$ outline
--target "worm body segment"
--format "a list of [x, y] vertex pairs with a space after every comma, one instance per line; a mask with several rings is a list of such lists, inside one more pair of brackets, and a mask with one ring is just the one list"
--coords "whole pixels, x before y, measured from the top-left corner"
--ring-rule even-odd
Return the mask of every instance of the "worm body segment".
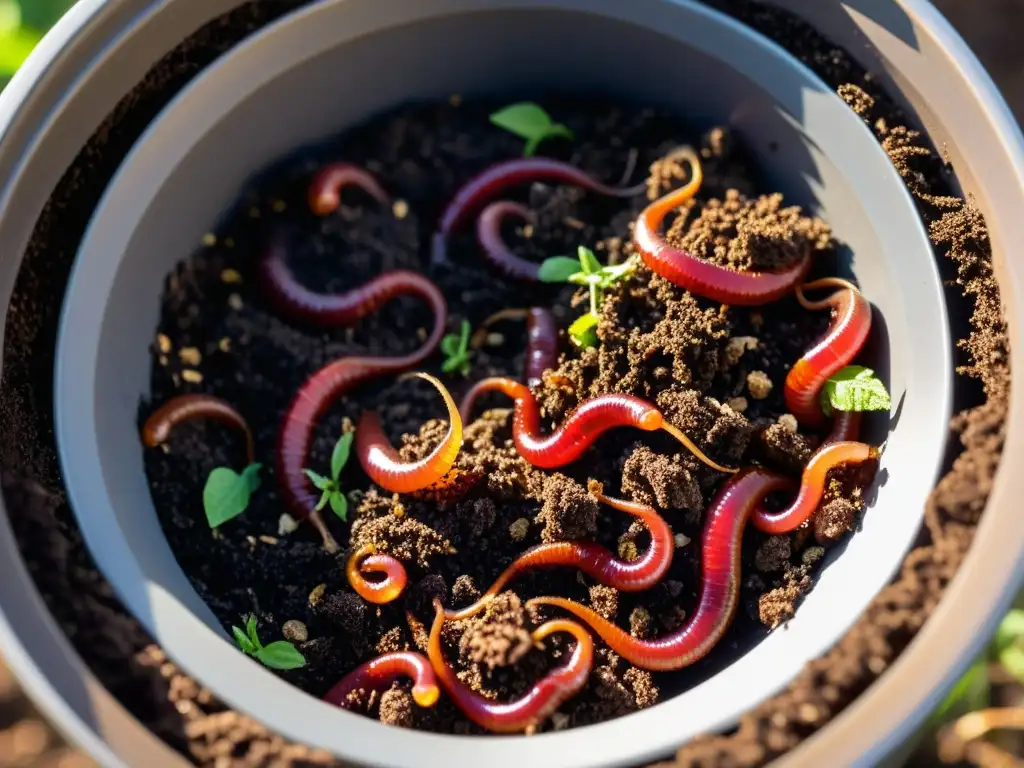
[[[317, 515], [312, 514], [318, 500], [303, 470], [308, 455], [316, 422], [333, 402], [356, 386], [379, 377], [401, 373], [423, 362], [437, 347], [444, 333], [447, 317], [447, 307], [441, 291], [425, 277], [412, 273], [405, 273], [401, 282], [390, 282], [392, 296], [407, 294], [421, 297], [430, 307], [434, 316], [434, 325], [427, 339], [420, 348], [404, 356], [388, 357], [348, 357], [329, 363], [311, 376], [300, 388], [286, 411], [278, 437], [276, 471], [281, 486], [283, 501], [297, 519], [309, 518], [319, 529], [329, 550], [334, 551], [338, 548]], [[392, 280], [388, 275], [383, 275], [375, 280]]]
[[464, 609], [445, 614], [450, 621], [471, 617], [483, 609], [510, 581], [530, 568], [553, 566], [574, 566], [604, 585], [628, 592], [644, 591], [658, 583], [670, 567], [673, 558], [674, 542], [671, 528], [651, 506], [604, 496], [600, 484], [591, 481], [589, 491], [600, 501], [643, 522], [650, 532], [651, 542], [645, 554], [634, 561], [620, 560], [604, 547], [592, 542], [578, 541], [557, 542], [538, 545], [528, 550], [510, 564], [478, 601]]
[[539, 279], [540, 264], [525, 259], [515, 254], [502, 238], [501, 227], [506, 218], [514, 217], [528, 222], [534, 220], [531, 211], [524, 205], [511, 201], [497, 201], [484, 208], [477, 220], [476, 230], [478, 242], [488, 262], [504, 276], [517, 280], [533, 282]]
[[836, 467], [846, 463], [866, 461], [878, 457], [877, 450], [866, 444], [858, 442], [826, 442], [812, 457], [803, 471], [799, 490], [796, 497], [790, 505], [780, 512], [768, 512], [759, 506], [752, 516], [752, 524], [760, 531], [771, 534], [781, 534], [793, 531], [809, 519], [819, 507], [825, 492], [828, 473]]
[[[407, 584], [407, 574], [401, 562], [389, 555], [377, 553], [374, 544], [368, 543], [356, 550], [350, 557], [346, 566], [346, 574], [349, 584], [361, 598], [375, 604], [386, 604], [398, 598]], [[386, 578], [381, 581], [371, 582], [364, 578], [364, 573], [383, 573]]]
[[604, 432], [617, 427], [633, 427], [646, 431], [663, 430], [671, 434], [704, 463], [717, 470], [730, 473], [735, 471], [711, 460], [677, 428], [665, 421], [660, 411], [642, 399], [627, 394], [605, 394], [587, 400], [568, 416], [564, 423], [548, 436], [541, 435], [540, 414], [535, 397], [527, 386], [507, 378], [496, 377], [481, 380], [466, 393], [462, 403], [462, 418], [466, 421], [478, 396], [484, 392], [497, 391], [515, 399], [513, 438], [520, 455], [536, 467], [548, 469], [564, 466], [578, 459]]
[[529, 600], [527, 605], [549, 605], [565, 609], [587, 624], [615, 652], [635, 666], [654, 671], [675, 670], [692, 664], [702, 658], [717, 644], [729, 626], [737, 608], [741, 578], [741, 544], [745, 525], [756, 506], [769, 492], [786, 488], [789, 482], [780, 475], [758, 468], [748, 468], [727, 479], [708, 508], [702, 542], [702, 576], [698, 604], [680, 629], [662, 638], [651, 640], [638, 639], [603, 618], [591, 609], [564, 598], [546, 597]]
[[388, 195], [373, 176], [365, 170], [352, 164], [342, 162], [327, 165], [316, 174], [310, 185], [308, 192], [308, 203], [312, 212], [318, 216], [325, 216], [336, 210], [340, 204], [340, 195], [344, 187], [354, 185], [372, 197], [379, 203], [384, 204], [388, 202]]
[[446, 242], [450, 233], [459, 226], [476, 210], [488, 200], [507, 189], [519, 184], [536, 181], [550, 181], [576, 185], [596, 194], [626, 198], [642, 193], [646, 188], [646, 183], [625, 189], [604, 184], [573, 165], [549, 158], [537, 157], [528, 157], [509, 160], [494, 164], [471, 179], [458, 190], [442, 214], [432, 245], [432, 260], [435, 265], [446, 261]]
[[355, 452], [364, 470], [371, 480], [386, 490], [395, 493], [409, 493], [427, 488], [440, 481], [453, 467], [462, 443], [462, 423], [458, 409], [450, 394], [441, 382], [434, 377], [424, 373], [412, 374], [429, 382], [440, 392], [447, 406], [449, 421], [449, 429], [444, 439], [428, 456], [416, 461], [404, 462], [384, 434], [378, 415], [375, 411], [364, 411], [356, 428]]
[[695, 153], [687, 153], [694, 175], [687, 185], [666, 195], [648, 206], [636, 220], [633, 235], [634, 243], [644, 262], [653, 272], [696, 295], [725, 304], [740, 306], [756, 306], [780, 299], [792, 291], [810, 268], [810, 255], [777, 272], [740, 272], [711, 263], [670, 245], [659, 233], [663, 222], [668, 213], [684, 204], [696, 194], [703, 180], [701, 165]]
[[[836, 278], [826, 278], [805, 285], [797, 291], [797, 298], [806, 309], [831, 309], [831, 323], [825, 335], [792, 367], [785, 381], [784, 396], [787, 408], [803, 424], [810, 427], [820, 427], [824, 420], [820, 400], [821, 391], [828, 379], [850, 363], [860, 351], [868, 337], [871, 325], [871, 306], [860, 291], [846, 281]], [[840, 289], [822, 301], [810, 302], [803, 297], [803, 290], [839, 285]]]
[[438, 700], [440, 692], [435, 675], [428, 659], [416, 652], [391, 652], [366, 662], [347, 674], [321, 698], [325, 702], [346, 709], [352, 709], [355, 705], [354, 692], [385, 691], [400, 677], [408, 677], [413, 681], [412, 696], [418, 707], [431, 708]]
[[242, 432], [246, 440], [247, 461], [250, 465], [255, 461], [254, 439], [249, 425], [237, 410], [225, 401], [215, 396], [202, 394], [185, 394], [170, 399], [148, 417], [142, 428], [143, 443], [148, 447], [155, 447], [165, 442], [175, 426], [183, 422], [199, 418], [210, 419], [234, 428]]
[[551, 671], [518, 700], [506, 703], [492, 701], [469, 689], [445, 662], [441, 644], [441, 631], [445, 618], [443, 607], [435, 600], [435, 617], [428, 643], [428, 655], [436, 677], [454, 703], [468, 718], [481, 727], [495, 733], [516, 733], [535, 727], [546, 719], [564, 702], [580, 691], [585, 684], [592, 668], [593, 654], [593, 642], [588, 632], [580, 625], [568, 620], [557, 620], [545, 623], [531, 634], [536, 643], [555, 633], [564, 632], [571, 634], [575, 640], [575, 646], [568, 660]]
[[485, 342], [489, 328], [495, 323], [504, 320], [526, 320], [527, 334], [527, 347], [524, 373], [528, 387], [534, 387], [542, 383], [544, 371], [557, 367], [558, 357], [558, 327], [553, 315], [549, 309], [537, 307], [526, 309], [503, 309], [486, 318], [480, 325], [472, 337], [471, 344], [472, 348], [479, 348]]

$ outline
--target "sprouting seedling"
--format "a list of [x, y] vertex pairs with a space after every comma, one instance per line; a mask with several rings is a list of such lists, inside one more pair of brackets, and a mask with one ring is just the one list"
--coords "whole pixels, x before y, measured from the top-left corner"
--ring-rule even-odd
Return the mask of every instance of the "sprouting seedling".
[[541, 281], [552, 283], [564, 282], [588, 287], [590, 294], [590, 310], [571, 324], [568, 333], [573, 342], [582, 348], [597, 346], [598, 340], [596, 329], [599, 319], [599, 311], [604, 296], [603, 292], [633, 272], [636, 263], [632, 258], [621, 264], [604, 266], [598, 261], [592, 250], [584, 246], [578, 246], [578, 258], [559, 256], [548, 258], [540, 265], [539, 276]]
[[470, 367], [470, 356], [469, 345], [471, 334], [471, 326], [468, 320], [462, 319], [459, 334], [448, 334], [441, 340], [441, 349], [445, 356], [441, 369], [446, 373], [457, 372], [463, 376], [469, 375]]
[[282, 640], [263, 646], [258, 637], [256, 629], [256, 615], [250, 615], [246, 622], [245, 631], [232, 625], [232, 633], [241, 650], [247, 655], [254, 657], [266, 666], [273, 669], [284, 670], [296, 669], [305, 666], [305, 660], [303, 656], [291, 642]]
[[260, 487], [261, 481], [259, 474], [263, 464], [251, 463], [239, 474], [226, 467], [218, 467], [212, 470], [206, 481], [203, 491], [203, 505], [210, 528], [214, 529], [242, 513], [248, 506], [252, 493]]
[[831, 415], [833, 409], [846, 412], [887, 411], [891, 408], [891, 398], [883, 382], [876, 377], [873, 370], [860, 366], [851, 365], [840, 370], [826, 382], [821, 392], [821, 406], [826, 416]]
[[340, 486], [339, 477], [350, 456], [355, 431], [342, 435], [336, 444], [332, 452], [331, 463], [331, 477], [324, 477], [309, 469], [302, 470], [317, 489], [321, 491], [322, 495], [315, 508], [319, 511], [329, 504], [337, 516], [343, 521], [347, 519], [348, 501]]
[[559, 137], [574, 139], [574, 134], [566, 125], [555, 123], [542, 107], [532, 102], [521, 102], [507, 106], [490, 115], [491, 123], [526, 140], [523, 152], [523, 156], [532, 156], [541, 142], [548, 138]]

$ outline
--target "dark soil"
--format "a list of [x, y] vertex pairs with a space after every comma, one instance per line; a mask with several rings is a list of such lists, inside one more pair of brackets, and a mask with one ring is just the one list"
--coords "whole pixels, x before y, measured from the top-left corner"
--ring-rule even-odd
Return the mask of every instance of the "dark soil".
[[[337, 765], [328, 755], [288, 742], [225, 705], [174, 666], [118, 602], [90, 560], [64, 498], [52, 437], [51, 375], [56, 324], [68, 272], [87, 220], [112, 173], [150, 119], [205, 64], [254, 30], [301, 4], [302, 0], [255, 0], [207, 25], [160, 62], [103, 124], [61, 180], [39, 221], [14, 291], [5, 339], [0, 454], [5, 503], [26, 561], [50, 610], [91, 669], [138, 719], [200, 765]], [[984, 386], [961, 388], [955, 423], [963, 446], [927, 507], [927, 534], [909, 556], [901, 576], [876, 599], [863, 618], [833, 651], [811, 664], [788, 689], [750, 712], [733, 733], [697, 739], [679, 752], [679, 765], [761, 765], [789, 750], [826, 725], [898, 657], [931, 612], [967, 550], [994, 476], [1003, 442], [1009, 377], [1006, 338], [984, 225], [970, 204], [959, 201], [944, 210], [923, 199], [920, 212], [928, 223], [946, 216], [946, 234], [937, 255], [950, 276], [960, 282], [946, 292], [957, 338], [977, 334], [963, 351], [963, 362]], [[870, 76], [858, 69], [844, 53], [782, 13], [741, 0], [715, 0], [721, 6], [790, 49], [836, 88], [848, 83], [867, 90], [875, 99], [868, 116], [913, 187], [914, 165], [925, 175], [930, 194], [946, 195], [948, 170], [922, 139], [912, 139], [924, 150], [915, 156], [890, 137], [895, 126], [914, 125], [875, 90]], [[656, 501], [685, 506], [685, 485], [660, 482], [647, 490]], [[464, 577], [449, 584], [453, 600], [470, 601], [480, 587]], [[616, 596], [594, 587], [589, 598], [608, 616], [618, 608]], [[399, 722], [408, 703], [389, 693], [382, 705]], [[644, 632], [646, 616], [632, 610], [629, 624]], [[800, 573], [792, 572], [789, 589], [799, 588]], [[665, 455], [651, 443], [654, 456]]]
[[[267, 481], [243, 516], [211, 533], [201, 510], [202, 486], [211, 467], [241, 462], [238, 436], [207, 422], [180, 426], [166, 445], [146, 452], [147, 471], [162, 525], [184, 570], [227, 628], [256, 612], [264, 642], [279, 637], [285, 620], [304, 624], [307, 667], [282, 675], [317, 696], [355, 666], [385, 651], [423, 648], [433, 597], [453, 606], [486, 587], [513, 558], [535, 543], [590, 538], [632, 560], [647, 546], [646, 530], [596, 503], [585, 489], [588, 478], [600, 481], [608, 492], [659, 505], [682, 543], [665, 581], [649, 593], [621, 596], [568, 569], [525, 576], [481, 617], [446, 629], [453, 660], [468, 685], [501, 699], [521, 695], [546, 667], [544, 655], [532, 647], [530, 632], [543, 618], [524, 613], [525, 598], [551, 593], [591, 603], [648, 637], [676, 628], [695, 604], [700, 564], [698, 544], [704, 508], [725, 476], [707, 468], [669, 439], [628, 430], [606, 436], [581, 460], [555, 473], [535, 470], [511, 448], [508, 402], [468, 424], [459, 465], [486, 478], [456, 501], [428, 502], [394, 496], [371, 486], [354, 459], [341, 477], [353, 510], [347, 525], [332, 515], [328, 525], [349, 550], [330, 556], [310, 526], [280, 528], [282, 508], [270, 467], [281, 414], [305, 379], [328, 361], [349, 355], [402, 354], [424, 339], [433, 319], [415, 301], [397, 301], [357, 326], [319, 334], [292, 327], [275, 317], [251, 281], [253, 259], [272, 232], [291, 232], [291, 264], [303, 283], [330, 292], [351, 289], [389, 268], [426, 271], [447, 295], [452, 329], [464, 318], [476, 326], [498, 308], [516, 306], [524, 286], [499, 278], [481, 258], [472, 230], [452, 237], [448, 266], [428, 267], [428, 246], [440, 206], [472, 175], [496, 160], [519, 156], [522, 141], [488, 124], [494, 104], [464, 104], [454, 98], [447, 104], [403, 107], [344, 135], [345, 159], [369, 168], [396, 198], [386, 209], [354, 192], [337, 214], [317, 220], [304, 205], [309, 179], [331, 149], [291, 157], [246, 191], [236, 213], [169, 277], [153, 353], [152, 396], [139, 418], [182, 391], [214, 394], [236, 405], [250, 420]], [[587, 397], [614, 392], [631, 393], [653, 402], [717, 461], [734, 466], [765, 459], [797, 476], [816, 437], [797, 435], [782, 403], [782, 384], [789, 366], [820, 334], [829, 318], [802, 310], [794, 301], [752, 310], [728, 308], [695, 298], [642, 268], [604, 298], [598, 346], [582, 353], [563, 336], [561, 363], [536, 391], [549, 423], [557, 424]], [[766, 537], [752, 531], [745, 539], [744, 614], [723, 642], [726, 657], [714, 655], [682, 676], [655, 678], [602, 650], [589, 687], [544, 728], [589, 724], [648, 705], [712, 673], [790, 616], [812, 583], [808, 566], [822, 551], [812, 535]], [[771, 195], [758, 195], [755, 169], [725, 131], [717, 128], [700, 142], [708, 179], [703, 196], [672, 223], [667, 237], [711, 260], [739, 269], [773, 268], [833, 248], [828, 226]], [[635, 165], [653, 200], [686, 182], [688, 171], [677, 150], [689, 139], [684, 125], [653, 111], [563, 101], [555, 116], [573, 129], [577, 141], [544, 147], [607, 180]], [[527, 257], [574, 253], [580, 243], [592, 247], [602, 261], [618, 262], [631, 255], [630, 224], [645, 202], [596, 198], [572, 187], [536, 183], [520, 193], [537, 215], [537, 226], [509, 230], [508, 241]], [[406, 460], [424, 457], [448, 430], [442, 403], [431, 386], [384, 380], [342, 399], [320, 424], [308, 466], [326, 472], [333, 445], [366, 408], [377, 407]], [[369, 541], [406, 563], [412, 583], [403, 598], [382, 608], [361, 600], [345, 581], [343, 563], [350, 550]], [[476, 357], [468, 378], [443, 376], [438, 353], [425, 369], [444, 378], [457, 398], [471, 382], [488, 375], [520, 375], [526, 331], [510, 324]], [[373, 714], [386, 722], [445, 731], [475, 730], [449, 706], [425, 713], [398, 686], [389, 696], [367, 702]], [[832, 490], [830, 504], [850, 513], [829, 516], [829, 545], [854, 528], [861, 510], [861, 476]], [[530, 285], [530, 303], [552, 307], [563, 329], [581, 312], [578, 288]]]

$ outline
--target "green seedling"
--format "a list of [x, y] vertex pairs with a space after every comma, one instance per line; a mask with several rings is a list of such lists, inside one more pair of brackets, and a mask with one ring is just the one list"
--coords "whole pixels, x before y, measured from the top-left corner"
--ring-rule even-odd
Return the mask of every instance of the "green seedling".
[[577, 258], [558, 256], [547, 259], [540, 265], [539, 276], [541, 281], [551, 283], [568, 283], [588, 287], [590, 295], [590, 311], [573, 322], [569, 329], [569, 337], [579, 348], [597, 347], [598, 341], [596, 330], [599, 319], [599, 314], [605, 291], [626, 277], [633, 271], [636, 263], [632, 258], [619, 265], [602, 266], [590, 248], [579, 246]]
[[321, 491], [322, 495], [315, 508], [319, 511], [329, 504], [334, 513], [343, 521], [347, 520], [348, 501], [340, 486], [339, 477], [350, 456], [352, 443], [354, 438], [354, 432], [348, 432], [339, 439], [333, 450], [331, 460], [331, 477], [324, 477], [309, 469], [302, 470], [317, 489]]
[[572, 140], [575, 135], [566, 125], [554, 122], [544, 109], [532, 102], [520, 102], [506, 107], [490, 115], [491, 123], [526, 140], [523, 151], [524, 156], [532, 156], [541, 142], [549, 138], [560, 137]]
[[442, 367], [442, 371], [449, 373], [457, 372], [464, 377], [468, 375], [470, 368], [470, 356], [469, 345], [471, 334], [471, 326], [468, 320], [462, 319], [459, 334], [448, 334], [441, 340], [441, 348], [445, 358]]
[[232, 633], [238, 645], [245, 654], [251, 656], [270, 668], [281, 670], [291, 670], [305, 666], [305, 659], [292, 643], [284, 640], [271, 643], [264, 647], [258, 637], [256, 630], [256, 615], [250, 615], [246, 622], [245, 631], [232, 625]]
[[203, 492], [203, 505], [210, 528], [214, 529], [242, 513], [248, 506], [252, 493], [260, 487], [261, 481], [259, 475], [262, 465], [257, 462], [248, 466], [239, 474], [226, 467], [218, 467], [212, 470], [206, 481]]
[[891, 408], [891, 399], [884, 384], [877, 378], [872, 370], [861, 366], [847, 366], [834, 375], [825, 384], [820, 395], [822, 408], [826, 416], [832, 414], [833, 409], [846, 412], [887, 411]]

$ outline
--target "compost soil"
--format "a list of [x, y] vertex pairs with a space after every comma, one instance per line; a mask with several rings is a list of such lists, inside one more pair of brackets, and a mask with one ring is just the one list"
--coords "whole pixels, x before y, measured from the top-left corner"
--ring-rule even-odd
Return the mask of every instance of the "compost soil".
[[[296, 155], [260, 177], [225, 224], [168, 277], [153, 349], [152, 398], [141, 406], [140, 423], [167, 399], [186, 392], [219, 395], [249, 417], [259, 460], [270, 466], [283, 412], [305, 379], [329, 361], [352, 355], [401, 355], [423, 341], [434, 320], [413, 300], [396, 301], [354, 327], [314, 333], [279, 320], [253, 283], [253, 266], [270, 239], [285, 232], [290, 265], [302, 283], [327, 293], [350, 290], [386, 270], [401, 268], [427, 273], [446, 294], [452, 331], [465, 319], [475, 328], [498, 308], [512, 308], [527, 295], [532, 306], [550, 306], [562, 330], [562, 359], [536, 391], [548, 423], [557, 424], [588, 397], [619, 391], [651, 401], [719, 463], [737, 466], [767, 460], [797, 477], [816, 440], [799, 435], [783, 404], [782, 385], [789, 367], [824, 331], [828, 313], [808, 313], [793, 300], [755, 309], [728, 308], [692, 296], [641, 267], [605, 295], [596, 347], [581, 352], [564, 335], [585, 296], [576, 286], [527, 285], [503, 279], [482, 258], [471, 226], [450, 238], [447, 265], [430, 266], [429, 248], [441, 205], [482, 168], [521, 154], [522, 141], [488, 122], [498, 103], [463, 103], [456, 95], [447, 103], [407, 106], [355, 128], [327, 147]], [[538, 543], [589, 538], [632, 560], [649, 545], [644, 527], [599, 504], [585, 491], [588, 480], [601, 482], [606, 493], [658, 505], [679, 537], [672, 567], [655, 590], [623, 596], [567, 568], [524, 576], [480, 617], [445, 627], [452, 662], [468, 686], [501, 700], [523, 694], [548, 665], [529, 635], [544, 617], [525, 615], [527, 598], [551, 593], [590, 603], [645, 638], [676, 628], [696, 603], [702, 512], [726, 475], [707, 468], [670, 438], [626, 430], [602, 438], [582, 459], [554, 473], [534, 469], [510, 444], [510, 405], [490, 396], [481, 405], [500, 405], [467, 424], [458, 466], [485, 478], [459, 497], [438, 502], [399, 497], [372, 486], [353, 459], [340, 477], [351, 511], [347, 522], [327, 515], [335, 538], [349, 547], [328, 555], [311, 526], [280, 528], [283, 509], [271, 469], [243, 516], [211, 533], [201, 509], [202, 487], [211, 468], [242, 461], [238, 435], [207, 421], [181, 425], [164, 445], [146, 452], [146, 468], [161, 523], [181, 566], [227, 630], [255, 613], [262, 642], [280, 639], [285, 621], [301, 622], [306, 667], [281, 675], [318, 697], [357, 665], [387, 651], [424, 650], [433, 597], [458, 607], [477, 597], [521, 552]], [[533, 227], [508, 227], [507, 239], [526, 259], [572, 253], [585, 244], [605, 263], [620, 263], [631, 255], [630, 225], [644, 205], [687, 182], [690, 171], [679, 150], [689, 139], [684, 126], [658, 111], [561, 100], [555, 114], [577, 137], [543, 148], [600, 178], [631, 184], [646, 177], [647, 194], [632, 201], [596, 198], [575, 187], [535, 183], [519, 193], [537, 216]], [[698, 141], [707, 182], [697, 199], [668, 227], [668, 238], [710, 260], [740, 269], [778, 268], [810, 256], [823, 261], [833, 245], [829, 227], [774, 194], [760, 194], [754, 166], [722, 128]], [[790, 616], [811, 584], [811, 565], [859, 520], [865, 472], [839, 475], [826, 501], [831, 529], [770, 537], [752, 531], [745, 538], [743, 616], [722, 642], [731, 657]], [[443, 404], [432, 386], [389, 378], [348, 394], [320, 420], [307, 466], [326, 474], [334, 444], [368, 408], [376, 408], [405, 460], [424, 458], [448, 431]], [[721, 668], [718, 654], [680, 675], [654, 677], [602, 649], [588, 687], [540, 729], [588, 724], [645, 707]], [[368, 168], [394, 197], [390, 206], [347, 192], [338, 213], [316, 219], [305, 204], [310, 178], [332, 156]], [[380, 608], [359, 598], [345, 581], [344, 562], [350, 552], [367, 542], [405, 562], [411, 585], [401, 599]], [[520, 376], [526, 329], [509, 323], [496, 327], [466, 376], [443, 374], [440, 353], [427, 361], [426, 370], [442, 378], [458, 399], [473, 381], [490, 375]], [[426, 711], [411, 705], [407, 685], [396, 685], [387, 697], [367, 696], [363, 708], [386, 722], [449, 732], [478, 731], [449, 705]], [[558, 655], [565, 651], [561, 637], [548, 645]]]
[[[8, 318], [4, 360], [2, 478], [7, 507], [31, 572], [51, 611], [92, 670], [133, 714], [200, 765], [323, 765], [335, 763], [328, 755], [289, 743], [248, 718], [231, 711], [169, 662], [118, 602], [89, 559], [64, 497], [52, 439], [50, 375], [60, 298], [80, 235], [108, 179], [148, 121], [201, 67], [242, 38], [301, 2], [251, 2], [207, 25], [160, 62], [112, 114], [68, 170], [39, 221], [20, 274]], [[760, 765], [788, 750], [826, 724], [890, 664], [924, 622], [966, 552], [991, 485], [1003, 443], [1009, 379], [1007, 343], [984, 223], [970, 201], [943, 199], [951, 171], [921, 138], [901, 126], [911, 124], [874, 87], [873, 81], [842, 52], [786, 14], [744, 2], [723, 1], [716, 3], [790, 49], [835, 87], [850, 85], [844, 94], [861, 109], [920, 200], [922, 216], [932, 226], [940, 262], [957, 285], [946, 293], [957, 336], [963, 339], [963, 372], [979, 382], [977, 388], [961, 387], [954, 422], [962, 447], [930, 500], [927, 511], [927, 534], [909, 557], [900, 576], [833, 651], [811, 664], [788, 689], [749, 713], [733, 733], [696, 740], [679, 751], [678, 764]], [[456, 600], [470, 600], [477, 587], [464, 577], [446, 585]], [[614, 611], [617, 597], [597, 587], [589, 597], [601, 611]], [[398, 722], [409, 708], [399, 697], [387, 695], [381, 705]], [[762, 563], [783, 554], [764, 551]], [[654, 467], [655, 457], [637, 460]]]

